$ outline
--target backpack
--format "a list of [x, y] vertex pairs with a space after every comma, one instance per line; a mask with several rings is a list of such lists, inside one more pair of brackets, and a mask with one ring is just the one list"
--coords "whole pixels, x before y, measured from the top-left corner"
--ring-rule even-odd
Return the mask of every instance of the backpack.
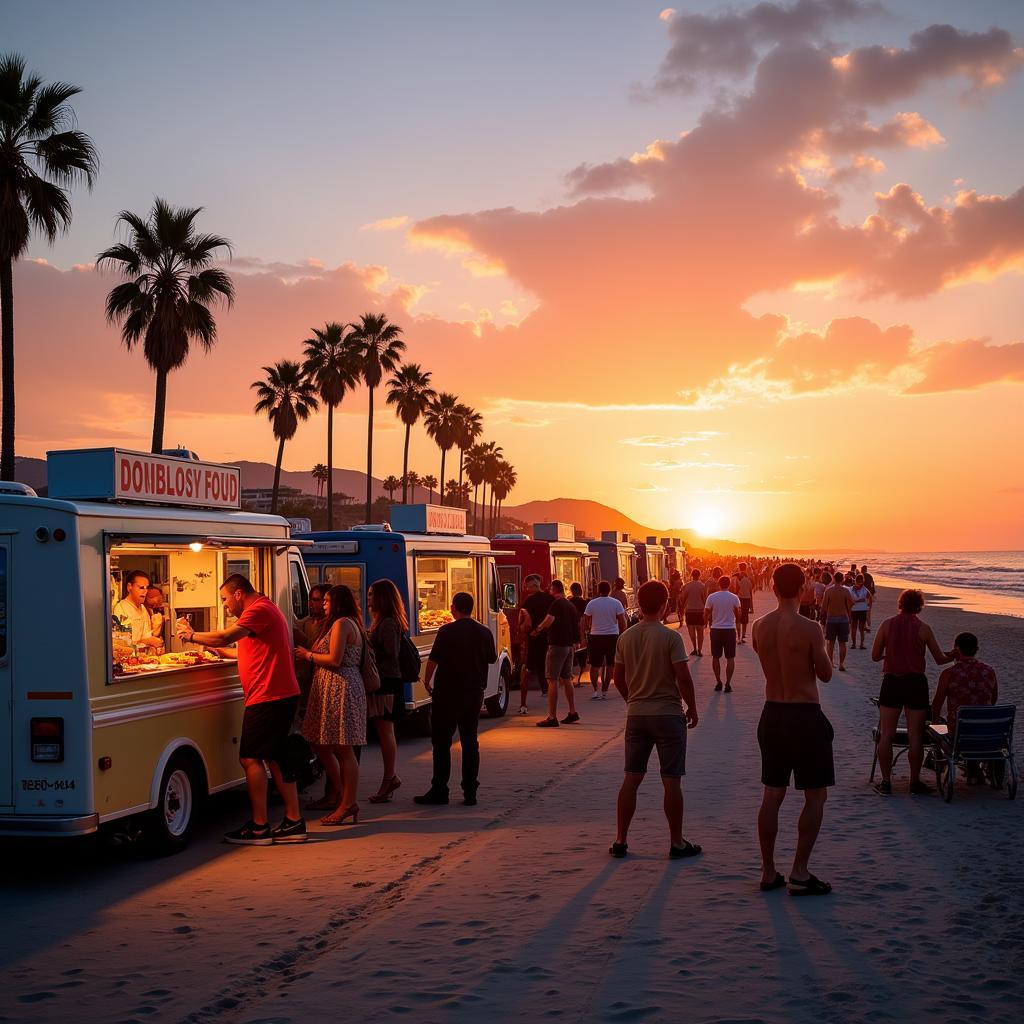
[[381, 681], [372, 644], [366, 634], [362, 632], [363, 644], [360, 665], [360, 670], [367, 695], [375, 693], [381, 688]]
[[421, 671], [421, 657], [418, 649], [407, 632], [403, 632], [400, 637], [398, 658], [401, 678], [403, 682], [415, 682], [419, 680]]

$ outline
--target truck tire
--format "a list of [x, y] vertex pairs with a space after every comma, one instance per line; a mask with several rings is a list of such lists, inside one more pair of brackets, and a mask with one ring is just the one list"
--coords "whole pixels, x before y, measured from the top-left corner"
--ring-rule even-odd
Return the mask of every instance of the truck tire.
[[206, 793], [201, 770], [197, 768], [195, 758], [182, 751], [174, 754], [165, 768], [158, 791], [157, 806], [145, 815], [144, 834], [147, 851], [154, 856], [164, 856], [180, 852], [188, 845], [194, 829], [199, 803]]
[[497, 718], [505, 715], [508, 707], [511, 676], [507, 661], [502, 667], [499, 677], [497, 693], [485, 701], [485, 706], [490, 717]]

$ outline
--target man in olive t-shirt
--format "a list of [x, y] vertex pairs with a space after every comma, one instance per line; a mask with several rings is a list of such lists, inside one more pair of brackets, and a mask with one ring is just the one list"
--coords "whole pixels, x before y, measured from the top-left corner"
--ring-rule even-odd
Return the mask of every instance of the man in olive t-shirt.
[[617, 803], [617, 836], [609, 851], [614, 858], [626, 856], [628, 830], [635, 811], [637, 791], [644, 777], [652, 750], [657, 747], [664, 791], [664, 808], [670, 831], [669, 858], [689, 857], [701, 853], [701, 847], [684, 839], [682, 833], [684, 806], [680, 779], [685, 772], [686, 732], [698, 723], [693, 683], [688, 669], [685, 645], [680, 633], [662, 624], [662, 619], [669, 597], [667, 588], [661, 581], [648, 581], [637, 591], [642, 620], [620, 636], [615, 655], [614, 684], [628, 705], [625, 735], [625, 772]]

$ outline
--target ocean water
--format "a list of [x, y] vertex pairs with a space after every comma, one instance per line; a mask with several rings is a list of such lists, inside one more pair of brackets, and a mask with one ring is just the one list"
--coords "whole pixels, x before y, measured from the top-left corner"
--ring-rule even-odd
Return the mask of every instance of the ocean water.
[[841, 565], [856, 561], [858, 565], [867, 564], [871, 573], [878, 579], [912, 583], [922, 587], [951, 588], [986, 597], [988, 604], [994, 598], [1002, 597], [1012, 599], [1007, 605], [1016, 605], [1018, 601], [1024, 601], [1024, 551], [982, 551], [952, 552], [909, 552], [877, 554], [869, 556], [846, 555], [836, 557], [837, 564]]

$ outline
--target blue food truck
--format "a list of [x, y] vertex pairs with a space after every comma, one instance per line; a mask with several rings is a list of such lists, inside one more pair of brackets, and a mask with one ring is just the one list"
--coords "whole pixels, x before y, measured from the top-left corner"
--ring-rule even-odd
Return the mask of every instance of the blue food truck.
[[635, 542], [634, 546], [637, 554], [637, 572], [639, 585], [653, 580], [668, 582], [667, 557], [664, 547], [657, 542], [657, 537], [646, 537], [646, 542]]
[[613, 583], [618, 576], [624, 580], [628, 600], [627, 615], [631, 616], [636, 613], [636, 592], [638, 588], [637, 567], [637, 552], [634, 544], [629, 541], [628, 534], [615, 531], [603, 531], [600, 540], [586, 540], [588, 547], [597, 557], [590, 565], [591, 578], [589, 592], [596, 597], [598, 582], [603, 579]]
[[[474, 596], [474, 617], [493, 632], [499, 659], [490, 669], [483, 702], [490, 716], [506, 714], [512, 673], [509, 627], [503, 614], [493, 552], [488, 538], [467, 535], [465, 509], [428, 505], [392, 505], [390, 524], [360, 526], [348, 530], [294, 535], [312, 543], [302, 548], [302, 555], [311, 584], [347, 585], [357, 597], [365, 615], [367, 584], [382, 578], [390, 579], [396, 586], [409, 613], [411, 637], [425, 662], [437, 630], [452, 619], [449, 609], [453, 595], [463, 590]], [[406, 711], [421, 713], [424, 727], [429, 723], [430, 698], [421, 681], [406, 684]]]

